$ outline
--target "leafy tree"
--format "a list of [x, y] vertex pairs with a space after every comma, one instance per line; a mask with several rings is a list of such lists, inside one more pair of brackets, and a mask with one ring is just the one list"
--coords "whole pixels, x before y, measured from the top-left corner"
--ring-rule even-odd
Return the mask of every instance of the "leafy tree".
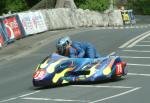
[[25, 0], [28, 6], [31, 7], [33, 6], [40, 1], [42, 0]]
[[42, 0], [0, 0], [0, 15], [3, 13], [8, 13], [9, 11], [14, 12], [18, 12], [26, 10], [30, 8], [34, 5], [40, 1]]
[[86, 0], [74, 0], [75, 3], [78, 8], [81, 4], [86, 4], [84, 3], [88, 1]]
[[108, 8], [110, 3], [109, 0], [75, 0], [76, 5], [81, 8], [83, 9], [87, 9], [99, 11], [103, 11], [107, 9]]
[[28, 8], [26, 3], [25, 0], [5, 0], [5, 5], [6, 3], [5, 7], [5, 11], [19, 12], [20, 11], [26, 10]]
[[132, 9], [134, 10], [136, 14], [141, 14], [150, 15], [150, 1], [148, 0], [128, 0], [127, 4], [126, 5], [127, 8]]
[[5, 5], [5, 0], [1, 0], [0, 3], [0, 13], [1, 15], [4, 11]]

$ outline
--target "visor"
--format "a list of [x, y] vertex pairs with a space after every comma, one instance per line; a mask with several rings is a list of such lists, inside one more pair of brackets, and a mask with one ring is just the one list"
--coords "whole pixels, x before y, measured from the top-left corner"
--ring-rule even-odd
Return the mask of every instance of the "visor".
[[66, 46], [68, 45], [64, 44], [62, 45], [57, 45], [57, 49], [62, 55], [66, 49]]

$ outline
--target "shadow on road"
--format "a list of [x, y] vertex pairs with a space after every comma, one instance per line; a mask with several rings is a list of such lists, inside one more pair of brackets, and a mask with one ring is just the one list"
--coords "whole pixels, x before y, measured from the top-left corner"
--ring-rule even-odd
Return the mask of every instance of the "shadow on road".
[[65, 84], [62, 84], [58, 85], [58, 84], [46, 86], [40, 87], [32, 87], [33, 90], [42, 90], [49, 89], [60, 88], [72, 85], [93, 85], [102, 84], [106, 84], [112, 82], [119, 82], [123, 80], [126, 80], [125, 76], [124, 78], [122, 78], [115, 80], [105, 80], [101, 81], [87, 82], [77, 82]]

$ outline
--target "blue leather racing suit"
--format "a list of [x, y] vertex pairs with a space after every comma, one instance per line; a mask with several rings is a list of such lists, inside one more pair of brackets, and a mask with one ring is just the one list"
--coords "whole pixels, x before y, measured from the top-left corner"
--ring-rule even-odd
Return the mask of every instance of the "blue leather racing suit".
[[95, 48], [92, 44], [87, 42], [83, 42], [73, 41], [71, 47], [69, 49], [69, 57], [73, 57], [84, 58], [100, 58], [100, 54], [97, 52]]

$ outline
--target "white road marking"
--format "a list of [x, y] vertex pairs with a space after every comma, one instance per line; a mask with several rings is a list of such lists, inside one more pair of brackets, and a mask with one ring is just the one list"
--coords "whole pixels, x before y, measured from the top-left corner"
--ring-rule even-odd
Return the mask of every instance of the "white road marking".
[[95, 103], [103, 101], [114, 98], [127, 94], [137, 90], [141, 89], [141, 87], [137, 87], [135, 88], [134, 88], [125, 92], [121, 93], [111, 96], [101, 99], [90, 102], [88, 103]]
[[63, 102], [61, 101], [66, 102], [84, 102], [88, 103], [86, 102], [90, 103], [94, 103], [106, 100], [120, 96], [121, 96], [134, 91], [139, 89], [142, 87], [135, 87], [137, 88], [132, 87], [120, 86], [104, 86], [96, 85], [98, 86], [92, 85], [71, 85], [74, 87], [90, 87], [94, 88], [92, 87], [101, 88], [114, 88], [119, 89], [120, 88], [124, 89], [125, 88], [132, 89], [122, 93], [119, 93], [119, 94], [104, 98], [99, 100], [93, 101], [92, 102], [89, 100], [77, 100], [63, 99], [58, 99], [46, 98], [42, 98], [28, 97], [20, 98], [22, 99], [31, 100], [44, 101], [42, 100], [48, 101], [52, 101]]
[[128, 48], [130, 48], [134, 46], [139, 42], [146, 38], [146, 37], [150, 36], [150, 33], [147, 33], [147, 34], [143, 36], [136, 40], [127, 47]]
[[71, 86], [78, 87], [86, 87], [99, 88], [114, 88], [118, 89], [123, 88], [121, 89], [130, 88], [135, 88], [133, 87], [121, 86], [106, 86], [94, 85], [73, 85]]
[[40, 91], [41, 90], [29, 93], [19, 96], [17, 97], [23, 97], [27, 96], [40, 92]]
[[126, 58], [130, 58], [143, 59], [150, 59], [150, 57], [139, 57], [127, 56], [121, 56], [119, 57]]
[[140, 41], [143, 42], [150, 42], [150, 41]]
[[125, 48], [126, 47], [133, 42], [144, 36], [150, 32], [150, 31], [148, 31], [140, 35], [138, 35], [138, 36], [133, 38], [125, 43], [118, 48]]
[[150, 77], [150, 74], [144, 74], [132, 73], [128, 73], [127, 75], [140, 76], [145, 76]]
[[150, 45], [134, 45], [137, 46], [143, 47], [146, 46], [150, 46]]
[[15, 98], [11, 98], [4, 100], [0, 101], [0, 103], [2, 103], [10, 101], [17, 99], [17, 97], [13, 97]]
[[130, 52], [142, 52], [140, 53], [144, 52], [148, 52], [149, 54], [150, 51], [140, 50], [123, 50], [121, 51]]
[[149, 37], [145, 39], [150, 39], [150, 37]]
[[75, 100], [63, 99], [59, 99], [45, 98], [40, 98], [30, 97], [26, 97], [24, 98], [20, 98], [23, 99], [30, 100], [34, 100], [43, 101], [43, 100], [48, 101], [52, 101], [63, 102], [61, 101], [66, 102], [86, 102], [86, 103], [90, 101], [88, 100]]
[[127, 63], [127, 65], [132, 66], [148, 66], [149, 68], [150, 64], [137, 64]]
[[21, 95], [21, 96], [16, 97], [3, 100], [0, 101], [0, 103], [2, 103], [10, 101], [17, 99], [21, 97], [30, 96], [28, 95], [34, 94], [39, 92], [41, 91], [36, 91], [34, 92], [33, 92]]

